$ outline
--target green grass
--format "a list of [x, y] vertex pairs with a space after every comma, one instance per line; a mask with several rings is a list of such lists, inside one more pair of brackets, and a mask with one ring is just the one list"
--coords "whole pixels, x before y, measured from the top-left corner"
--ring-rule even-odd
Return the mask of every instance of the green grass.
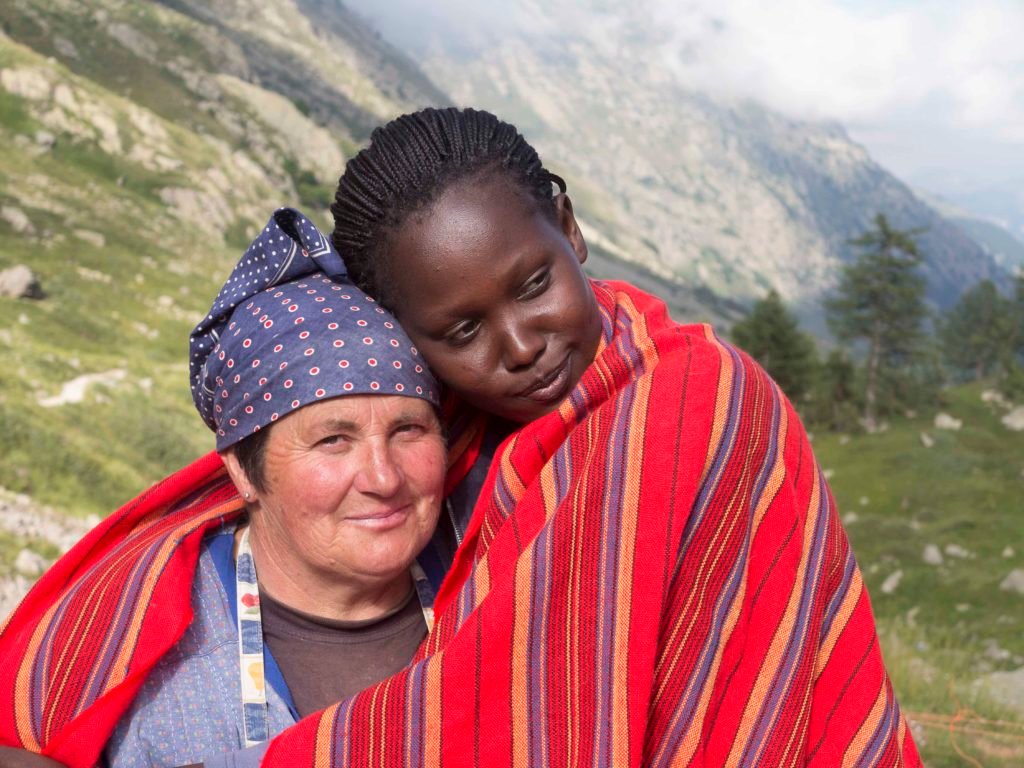
[[[870, 593], [894, 687], [905, 710], [1024, 723], [1023, 715], [1004, 709], [973, 688], [974, 681], [988, 672], [1024, 667], [1024, 615], [1021, 596], [1000, 590], [999, 585], [1011, 569], [1024, 567], [1024, 475], [1024, 433], [1009, 432], [998, 420], [1003, 411], [981, 402], [982, 385], [971, 385], [944, 391], [942, 411], [964, 421], [960, 431], [935, 430], [931, 414], [893, 421], [886, 432], [848, 436], [816, 434], [813, 448], [823, 468], [832, 469], [830, 483], [842, 516], [856, 515], [846, 527]], [[956, 733], [952, 740], [946, 727], [931, 723], [925, 730], [924, 761], [930, 766], [973, 765], [957, 754], [954, 744], [985, 766], [1022, 765], [1024, 758], [1023, 729], [1017, 728], [1018, 740], [998, 735]], [[961, 546], [971, 554], [963, 559], [945, 554], [942, 566], [927, 565], [921, 557], [927, 544]], [[904, 574], [892, 594], [882, 593], [881, 583], [897, 569]], [[995, 658], [989, 649], [994, 645], [1009, 652], [1009, 659]], [[921, 444], [922, 431], [936, 440], [930, 449]], [[1005, 547], [1013, 549], [1013, 557], [1003, 557]]]

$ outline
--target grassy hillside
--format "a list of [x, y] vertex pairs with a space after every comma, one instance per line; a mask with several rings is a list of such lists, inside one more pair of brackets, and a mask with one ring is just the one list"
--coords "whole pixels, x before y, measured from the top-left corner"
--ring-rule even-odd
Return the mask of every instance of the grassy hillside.
[[[908, 712], [932, 714], [923, 730], [927, 766], [1018, 766], [1024, 763], [1024, 712], [1009, 707], [989, 693], [989, 675], [1024, 668], [1024, 596], [999, 588], [1012, 569], [1024, 569], [1024, 433], [1010, 431], [999, 421], [1007, 408], [982, 401], [982, 386], [974, 385], [946, 391], [943, 412], [963, 422], [959, 431], [935, 429], [933, 414], [893, 422], [887, 432], [849, 436], [818, 434], [814, 441], [815, 452], [826, 471], [871, 595], [895, 689]], [[942, 564], [928, 564], [923, 556], [930, 544], [941, 554]], [[1016, 726], [989, 725], [978, 720], [1013, 722]], [[956, 715], [963, 719], [950, 736], [949, 727]], [[980, 762], [972, 763], [957, 753], [958, 748]], [[925, 448], [922, 432], [935, 442]]]

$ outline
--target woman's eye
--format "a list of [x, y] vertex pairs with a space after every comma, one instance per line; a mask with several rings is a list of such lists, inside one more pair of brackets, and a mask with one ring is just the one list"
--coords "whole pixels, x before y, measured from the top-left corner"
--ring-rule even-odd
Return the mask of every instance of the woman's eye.
[[445, 338], [449, 344], [460, 345], [467, 343], [474, 337], [479, 329], [480, 325], [479, 321], [465, 321], [456, 326], [449, 331]]
[[529, 299], [539, 295], [544, 292], [548, 286], [550, 277], [550, 270], [545, 269], [532, 276], [523, 286], [519, 298], [522, 299]]
[[320, 439], [317, 444], [324, 447], [330, 447], [341, 446], [347, 442], [347, 436], [340, 434], [332, 434]]
[[395, 434], [402, 436], [417, 436], [425, 433], [426, 429], [422, 424], [411, 422], [409, 423], [402, 424], [395, 428]]

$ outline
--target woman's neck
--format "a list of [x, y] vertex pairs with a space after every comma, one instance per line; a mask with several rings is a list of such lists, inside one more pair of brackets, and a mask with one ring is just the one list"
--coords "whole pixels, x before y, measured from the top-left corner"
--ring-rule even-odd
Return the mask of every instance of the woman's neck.
[[[325, 619], [348, 621], [359, 621], [376, 618], [392, 610], [406, 598], [412, 585], [411, 576], [408, 570], [388, 582], [366, 584], [331, 578], [331, 574], [311, 568], [297, 555], [262, 528], [257, 519], [249, 521], [249, 541], [260, 587], [280, 603], [299, 611]], [[236, 536], [236, 547], [240, 536], [240, 529]]]

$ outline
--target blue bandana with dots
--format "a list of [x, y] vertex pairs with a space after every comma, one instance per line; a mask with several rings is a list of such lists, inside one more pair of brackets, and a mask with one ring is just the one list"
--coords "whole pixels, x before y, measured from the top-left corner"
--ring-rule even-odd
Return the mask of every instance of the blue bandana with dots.
[[237, 264], [206, 317], [195, 328], [190, 339], [190, 369], [193, 400], [207, 425], [215, 431], [218, 452], [302, 406], [331, 397], [355, 394], [387, 394], [417, 397], [438, 405], [438, 387], [420, 355], [394, 318], [348, 280], [343, 261], [321, 232], [305, 216], [292, 209], [279, 209]]

